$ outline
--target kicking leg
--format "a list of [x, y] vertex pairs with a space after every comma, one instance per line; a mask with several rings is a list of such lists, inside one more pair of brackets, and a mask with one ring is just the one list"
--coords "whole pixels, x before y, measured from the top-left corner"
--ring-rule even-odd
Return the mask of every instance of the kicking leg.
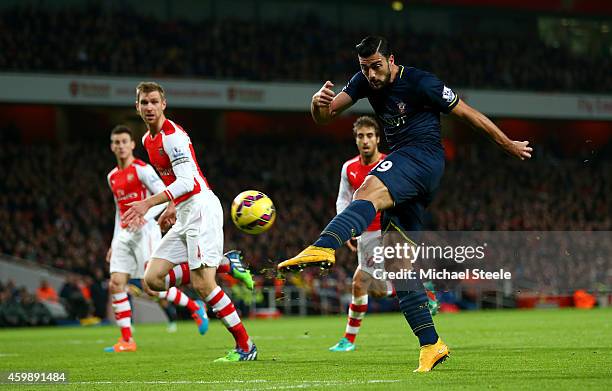
[[335, 250], [344, 244], [347, 240], [360, 235], [369, 226], [376, 216], [377, 211], [387, 209], [393, 206], [393, 200], [387, 188], [379, 178], [369, 174], [360, 188], [355, 192], [354, 199], [349, 206], [333, 218], [326, 228], [322, 232], [319, 238], [313, 245], [308, 247], [295, 257], [280, 263], [277, 267], [281, 271], [291, 271], [300, 270], [307, 266], [319, 266], [325, 268], [331, 267], [335, 261]]

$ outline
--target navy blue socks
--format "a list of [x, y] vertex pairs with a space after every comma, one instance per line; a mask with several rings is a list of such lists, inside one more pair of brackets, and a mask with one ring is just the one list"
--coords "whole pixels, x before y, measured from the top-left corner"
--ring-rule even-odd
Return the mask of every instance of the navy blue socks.
[[409, 291], [397, 289], [396, 293], [399, 300], [400, 308], [413, 331], [419, 340], [420, 346], [435, 344], [438, 339], [438, 335], [436, 331], [428, 305], [428, 299], [423, 289], [415, 291], [413, 290]]
[[320, 247], [330, 248], [335, 250], [340, 247], [348, 240], [359, 235], [369, 226], [376, 216], [376, 210], [372, 202], [365, 200], [355, 200], [349, 204], [349, 206], [336, 216], [332, 220], [324, 230], [319, 238], [313, 245]]

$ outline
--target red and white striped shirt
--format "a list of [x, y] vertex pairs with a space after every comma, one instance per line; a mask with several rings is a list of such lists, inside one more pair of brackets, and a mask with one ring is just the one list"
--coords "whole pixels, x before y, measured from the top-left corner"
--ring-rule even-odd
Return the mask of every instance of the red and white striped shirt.
[[[362, 164], [361, 159], [359, 155], [345, 162], [342, 167], [341, 173], [341, 177], [338, 195], [336, 203], [336, 209], [338, 214], [344, 210], [349, 205], [352, 200], [354, 192], [362, 185], [370, 171], [386, 157], [386, 155], [381, 153], [379, 160], [369, 165]], [[366, 230], [369, 231], [376, 231], [381, 229], [380, 216], [380, 212], [378, 212], [374, 220]]]
[[[123, 216], [129, 208], [128, 204], [132, 202], [144, 200], [152, 194], [156, 194], [164, 190], [165, 186], [153, 168], [153, 167], [138, 159], [134, 159], [133, 163], [123, 169], [116, 167], [107, 174], [107, 180], [110, 188], [113, 194], [116, 206], [115, 225], [114, 238], [120, 228], [126, 228], [127, 226], [123, 220]], [[145, 216], [147, 220], [159, 213], [159, 209], [149, 211]]]
[[159, 173], [163, 182], [167, 187], [165, 191], [168, 197], [178, 205], [192, 196], [199, 193], [204, 189], [209, 189], [208, 183], [197, 162], [191, 141], [184, 129], [172, 121], [166, 119], [160, 132], [153, 137], [148, 131], [143, 137], [142, 142], [148, 154], [151, 163]]

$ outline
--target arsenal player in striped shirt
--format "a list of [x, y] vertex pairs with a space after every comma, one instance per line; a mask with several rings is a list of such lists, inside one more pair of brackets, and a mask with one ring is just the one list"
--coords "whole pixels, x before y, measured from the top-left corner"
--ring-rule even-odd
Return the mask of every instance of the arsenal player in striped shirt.
[[[126, 222], [124, 216], [130, 202], [143, 199], [152, 194], [165, 190], [165, 186], [153, 168], [144, 162], [134, 157], [133, 152], [135, 145], [132, 132], [127, 126], [118, 125], [111, 132], [111, 150], [115, 155], [118, 165], [106, 176], [116, 204], [115, 225], [112, 243], [105, 258], [110, 265], [110, 275], [109, 288], [112, 298], [112, 306], [117, 324], [121, 330], [121, 336], [115, 345], [104, 349], [108, 352], [131, 352], [136, 350], [136, 343], [132, 337], [131, 326], [132, 311], [126, 290], [130, 278], [139, 279], [144, 278], [145, 264], [149, 258], [153, 248], [161, 239], [160, 228], [154, 218], [161, 213], [166, 205], [160, 205], [153, 208], [141, 219], [135, 220], [130, 226]], [[199, 310], [205, 304], [193, 300], [174, 286], [163, 292], [152, 292], [144, 282], [143, 290], [151, 296], [169, 300], [178, 305], [187, 307], [196, 321], [201, 334], [205, 333], [208, 326], [208, 320], [204, 311]]]
[[177, 124], [165, 117], [166, 100], [164, 89], [156, 82], [142, 82], [136, 88], [136, 108], [148, 129], [142, 140], [151, 163], [160, 174], [167, 189], [143, 200], [130, 203], [130, 207], [125, 216], [128, 224], [143, 218], [149, 209], [157, 205], [170, 201], [169, 206], [159, 218], [160, 224], [166, 224], [170, 221], [176, 220], [154, 251], [145, 274], [145, 281], [152, 290], [165, 291], [165, 278], [174, 267], [187, 259], [189, 264], [191, 284], [222, 321], [234, 338], [236, 345], [227, 355], [216, 360], [220, 362], [231, 362], [255, 360], [257, 356], [257, 348], [251, 340], [230, 299], [216, 283], [215, 278], [216, 269], [223, 258], [223, 211], [219, 200], [210, 188], [197, 162], [193, 146], [187, 133]]
[[[343, 352], [355, 350], [355, 340], [368, 307], [368, 292], [375, 297], [393, 296], [393, 288], [389, 282], [374, 278], [374, 270], [379, 269], [384, 270], [382, 263], [373, 263], [373, 255], [375, 246], [382, 246], [380, 211], [375, 219], [361, 236], [357, 238], [357, 248], [350, 239], [346, 244], [352, 252], [357, 252], [358, 262], [352, 281], [352, 298], [349, 306], [348, 319], [344, 336], [340, 341], [329, 349], [330, 351]], [[351, 202], [355, 191], [361, 186], [369, 172], [377, 166], [387, 156], [379, 151], [378, 146], [380, 139], [380, 127], [374, 118], [367, 116], [362, 116], [357, 119], [353, 125], [353, 134], [359, 154], [342, 165], [340, 184], [336, 204], [337, 213], [341, 213]]]

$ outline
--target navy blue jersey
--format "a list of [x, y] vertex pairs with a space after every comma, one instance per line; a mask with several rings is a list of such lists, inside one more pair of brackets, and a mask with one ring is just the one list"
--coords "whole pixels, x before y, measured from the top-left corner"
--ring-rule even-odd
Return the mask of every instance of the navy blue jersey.
[[441, 146], [440, 123], [440, 112], [448, 113], [455, 107], [459, 100], [457, 95], [433, 74], [413, 67], [405, 67], [400, 65], [396, 79], [390, 84], [379, 90], [375, 90], [371, 88], [366, 77], [362, 72], [357, 72], [343, 89], [355, 102], [362, 98], [367, 98], [384, 128], [385, 137], [392, 151], [407, 145], [427, 144]]

